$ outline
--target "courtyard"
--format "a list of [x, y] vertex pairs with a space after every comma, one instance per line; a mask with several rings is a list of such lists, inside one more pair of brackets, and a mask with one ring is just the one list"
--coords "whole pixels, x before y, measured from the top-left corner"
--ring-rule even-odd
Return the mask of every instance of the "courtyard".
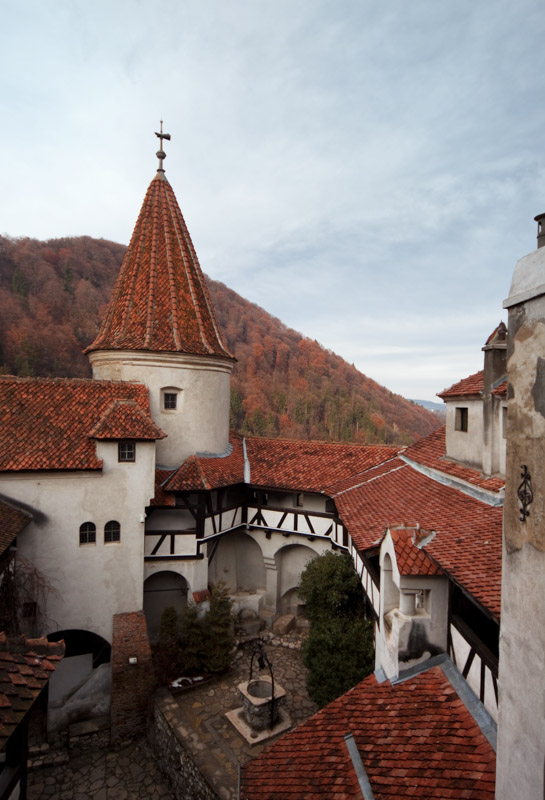
[[[183, 740], [197, 767], [217, 796], [223, 800], [236, 800], [239, 765], [256, 756], [272, 741], [249, 745], [224, 715], [242, 704], [237, 686], [249, 677], [252, 643], [248, 642], [239, 648], [231, 670], [220, 678], [177, 694], [171, 694], [167, 689], [158, 689], [157, 700], [172, 726]], [[159, 770], [148, 742], [142, 738], [116, 749], [101, 749], [72, 752], [66, 763], [29, 770], [28, 800], [114, 800], [175, 799], [167, 780]], [[274, 671], [275, 680], [286, 689], [286, 709], [294, 728], [317, 711], [317, 707], [309, 698], [306, 691], [306, 669], [302, 662], [299, 636], [288, 636], [270, 639], [265, 649]]]

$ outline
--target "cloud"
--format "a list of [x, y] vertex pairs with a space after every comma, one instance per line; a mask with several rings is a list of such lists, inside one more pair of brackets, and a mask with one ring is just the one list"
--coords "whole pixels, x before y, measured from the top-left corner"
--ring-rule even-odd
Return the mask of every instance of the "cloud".
[[541, 140], [545, 115], [541, 101], [545, 24], [539, 0], [460, 0], [456, 3], [347, 0], [340, 5], [318, 0], [259, 2], [252, 0], [164, 1], [159, 7], [140, 0], [61, 1], [52, 7], [37, 1], [8, 2], [0, 32], [0, 68], [4, 125], [0, 131], [5, 191], [0, 199], [0, 231], [43, 238], [82, 233], [128, 242], [146, 187], [155, 170], [156, 131], [161, 117], [172, 136], [165, 164], [206, 272], [361, 367], [366, 373], [405, 394], [428, 397], [435, 370], [433, 394], [474, 369], [482, 342], [497, 322], [516, 259], [535, 246], [533, 216], [543, 209], [544, 172]]

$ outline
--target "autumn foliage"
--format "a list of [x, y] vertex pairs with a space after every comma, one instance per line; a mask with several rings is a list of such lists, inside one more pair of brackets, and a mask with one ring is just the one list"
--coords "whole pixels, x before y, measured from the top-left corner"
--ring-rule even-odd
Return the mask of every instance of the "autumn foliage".
[[[215, 310], [226, 344], [238, 361], [233, 373], [231, 396], [231, 426], [247, 435], [339, 441], [406, 443], [430, 432], [440, 424], [434, 415], [398, 395], [393, 394], [317, 343], [302, 336], [222, 284], [210, 280], [209, 285]], [[64, 238], [46, 241], [0, 237], [0, 372], [26, 376], [91, 376], [89, 361], [81, 352], [95, 337], [126, 248], [113, 242], [89, 237]]]

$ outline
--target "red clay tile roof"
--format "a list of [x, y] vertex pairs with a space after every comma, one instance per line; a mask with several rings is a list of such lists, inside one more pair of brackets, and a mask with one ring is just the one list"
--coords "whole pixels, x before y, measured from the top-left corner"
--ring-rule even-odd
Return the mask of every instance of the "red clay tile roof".
[[[397, 448], [393, 447], [259, 438], [245, 438], [246, 448], [250, 469], [250, 484], [273, 488], [328, 493], [331, 485], [343, 481], [351, 486], [358, 482], [367, 470], [396, 456]], [[233, 450], [229, 456], [217, 458], [191, 456], [164, 484], [164, 491], [187, 491], [217, 488], [244, 481], [243, 438], [232, 432], [229, 440]]]
[[436, 535], [423, 549], [454, 580], [471, 593], [476, 600], [496, 618], [500, 616], [501, 574], [502, 508], [488, 505], [453, 488], [443, 485], [421, 473], [399, 459], [394, 459], [390, 464], [390, 471], [386, 473], [379, 469], [369, 471], [366, 482], [353, 489], [333, 496], [337, 509], [358, 550], [365, 550], [377, 544], [390, 525], [418, 522], [426, 530], [436, 531]]
[[389, 531], [394, 545], [397, 565], [400, 574], [405, 576], [416, 575], [439, 575], [443, 572], [431, 559], [423, 549], [419, 549], [419, 543], [433, 533], [425, 531], [416, 526], [404, 526], [396, 528], [390, 527]]
[[482, 370], [454, 384], [437, 395], [443, 399], [447, 397], [467, 396], [478, 395], [482, 394], [483, 388], [483, 380], [484, 370]]
[[0, 751], [4, 749], [7, 741], [28, 712], [60, 662], [64, 654], [64, 642], [50, 643], [45, 638], [31, 640], [23, 637], [7, 638], [4, 633], [0, 633]]
[[0, 500], [0, 555], [10, 546], [15, 539], [29, 523], [33, 517], [28, 513], [6, 501]]
[[387, 682], [379, 684], [372, 675], [270, 746], [261, 755], [241, 766], [241, 800], [351, 800], [362, 796], [354, 768], [343, 736], [350, 731], [353, 735], [376, 800], [396, 800], [406, 797], [428, 800], [472, 798], [482, 800], [493, 800], [495, 784], [495, 753], [441, 668], [437, 666], [394, 686]]
[[[394, 447], [334, 444], [313, 442], [250, 438], [245, 440], [250, 465], [250, 484], [271, 488], [321, 492], [332, 497], [355, 545], [361, 551], [378, 544], [388, 526], [420, 524], [425, 530], [436, 531], [436, 536], [423, 548], [419, 568], [432, 569], [429, 564], [437, 564], [457, 582], [465, 587], [486, 610], [498, 619], [500, 614], [501, 547], [502, 509], [488, 505], [455, 489], [441, 484], [414, 469], [398, 457]], [[231, 434], [232, 454], [225, 458], [205, 458], [192, 456], [175, 472], [162, 471], [158, 477], [158, 489], [152, 505], [173, 505], [173, 498], [168, 492], [202, 490], [240, 483], [245, 479], [241, 437]], [[444, 453], [444, 428], [404, 451], [418, 461], [491, 491], [501, 488], [503, 481], [496, 479], [484, 479], [475, 471], [439, 459]]]
[[215, 318], [211, 302], [195, 250], [172, 188], [162, 174], [158, 173], [149, 186], [99, 334], [85, 352], [100, 350], [136, 350], [184, 353], [234, 358], [223, 343]]
[[[12, 376], [0, 376], [0, 471], [98, 469], [102, 468], [102, 461], [97, 458], [95, 441], [91, 438], [93, 430], [102, 423], [108, 428], [108, 437], [131, 438], [134, 432], [144, 433], [144, 419], [146, 419], [146, 439], [163, 433], [151, 421], [148, 389], [141, 384], [75, 379], [16, 378]], [[138, 411], [137, 421], [133, 423], [130, 415], [121, 410], [113, 412], [109, 421], [103, 417], [116, 401], [129, 401]]]
[[165, 490], [164, 486], [170, 476], [175, 474], [176, 470], [173, 471], [169, 469], [156, 469], [155, 476], [155, 493], [154, 498], [150, 501], [150, 506], [175, 506], [175, 495]]
[[100, 440], [108, 440], [121, 438], [139, 440], [155, 440], [165, 438], [166, 434], [154, 424], [147, 413], [133, 400], [114, 400], [105, 411], [98, 422], [89, 433], [89, 437]]
[[359, 475], [395, 456], [398, 448], [386, 446], [379, 446], [271, 439], [250, 438], [245, 441], [250, 465], [250, 483], [266, 487], [328, 493], [328, 487], [338, 481], [350, 479], [351, 483], [357, 482]]
[[506, 397], [507, 395], [507, 380], [504, 380], [496, 387], [491, 392], [493, 395]]
[[242, 437], [231, 431], [230, 438], [231, 452], [228, 456], [220, 457], [205, 457], [194, 455], [189, 457], [179, 469], [174, 472], [164, 485], [165, 491], [191, 491], [196, 490], [218, 488], [239, 483], [244, 480], [244, 463]]
[[407, 448], [403, 453], [403, 457], [422, 465], [433, 469], [460, 480], [491, 492], [497, 492], [504, 487], [505, 479], [497, 477], [485, 477], [478, 471], [451, 460], [445, 456], [446, 447], [445, 438], [445, 428], [444, 426]]

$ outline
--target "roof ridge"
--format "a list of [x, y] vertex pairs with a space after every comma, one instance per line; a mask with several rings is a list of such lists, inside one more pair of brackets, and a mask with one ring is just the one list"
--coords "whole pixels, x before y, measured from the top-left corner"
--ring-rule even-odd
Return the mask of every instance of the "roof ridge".
[[[339, 492], [332, 495], [332, 497], [338, 497], [341, 495], [359, 488], [383, 477], [399, 470], [406, 466], [406, 464], [402, 464], [386, 472], [383, 472], [359, 483], [349, 487]], [[397, 453], [395, 456], [379, 464], [369, 467], [366, 471], [370, 471], [375, 470], [391, 461], [401, 457]], [[343, 480], [348, 480], [350, 476], [349, 477]]]
[[269, 437], [253, 435], [244, 437], [248, 441], [255, 441], [284, 442], [289, 443], [325, 445], [337, 447], [352, 447], [360, 449], [380, 449], [395, 450], [396, 453], [405, 449], [405, 445], [400, 448], [396, 445], [353, 442], [346, 442], [306, 439], [296, 439], [276, 437]]

